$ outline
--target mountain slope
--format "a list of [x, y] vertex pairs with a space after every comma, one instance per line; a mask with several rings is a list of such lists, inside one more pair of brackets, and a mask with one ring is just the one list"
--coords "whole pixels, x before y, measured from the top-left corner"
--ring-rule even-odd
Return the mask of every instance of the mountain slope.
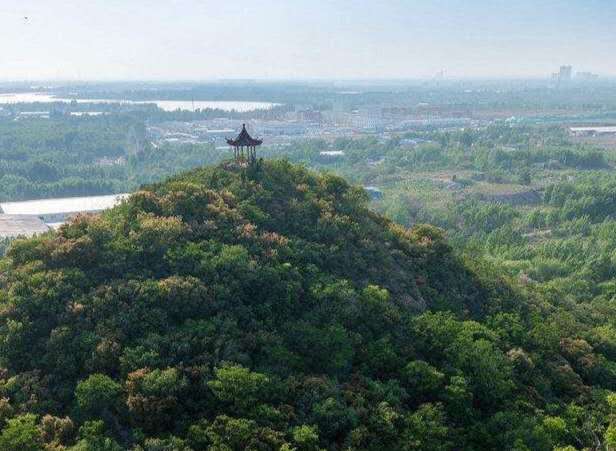
[[0, 415], [7, 423], [0, 437], [1, 449], [23, 449], [25, 441], [52, 449], [322, 449], [504, 449], [550, 449], [559, 444], [593, 442], [582, 419], [574, 420], [568, 406], [589, 404], [590, 385], [609, 388], [614, 381], [612, 370], [585, 340], [567, 342], [541, 322], [545, 307], [484, 269], [475, 271], [453, 255], [439, 229], [425, 225], [407, 231], [368, 210], [365, 192], [332, 175], [319, 176], [285, 162], [267, 162], [257, 169], [244, 171], [231, 165], [196, 170], [143, 189], [124, 204], [98, 217], [79, 217], [56, 233], [14, 243], [0, 269], [0, 363], [4, 369], [0, 375]]

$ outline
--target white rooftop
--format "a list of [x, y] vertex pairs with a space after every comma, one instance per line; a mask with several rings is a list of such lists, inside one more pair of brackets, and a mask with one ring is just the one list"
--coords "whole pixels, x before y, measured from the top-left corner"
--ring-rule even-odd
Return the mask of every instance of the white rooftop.
[[0, 238], [12, 238], [20, 236], [31, 236], [35, 234], [48, 232], [49, 228], [42, 220], [35, 216], [23, 215], [18, 215], [0, 214]]
[[572, 127], [569, 129], [573, 132], [584, 132], [607, 133], [616, 133], [616, 126], [597, 126], [593, 127]]
[[113, 195], [61, 198], [32, 200], [17, 202], [10, 202], [0, 203], [1, 212], [11, 215], [28, 215], [37, 216], [83, 212], [94, 212], [113, 207], [129, 196], [129, 194], [115, 194]]

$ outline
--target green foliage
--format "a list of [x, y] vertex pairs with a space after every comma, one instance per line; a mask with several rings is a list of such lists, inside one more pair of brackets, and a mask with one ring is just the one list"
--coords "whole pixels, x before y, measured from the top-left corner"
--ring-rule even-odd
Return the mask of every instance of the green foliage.
[[215, 378], [208, 382], [208, 386], [213, 392], [216, 398], [226, 404], [230, 404], [231, 408], [239, 413], [244, 413], [251, 408], [255, 406], [264, 395], [269, 383], [268, 377], [259, 373], [254, 373], [239, 365], [226, 365], [215, 370]]
[[405, 418], [404, 423], [405, 423], [401, 439], [401, 450], [420, 450], [422, 451], [435, 450], [439, 451], [453, 449], [453, 445], [448, 439], [448, 429], [446, 425], [442, 407], [438, 405], [426, 404], [422, 404], [417, 411], [410, 414]]
[[282, 434], [266, 427], [259, 427], [256, 422], [250, 420], [233, 418], [224, 416], [218, 416], [208, 428], [206, 433], [209, 439], [210, 444], [209, 449], [223, 451], [230, 450], [234, 451], [249, 450], [277, 450], [285, 443]]
[[5, 425], [0, 434], [0, 449], [8, 451], [37, 451], [41, 449], [42, 443], [41, 435], [37, 426], [38, 417], [33, 414], [24, 414], [8, 420]]
[[414, 398], [419, 399], [436, 395], [438, 391], [442, 388], [445, 379], [445, 375], [426, 362], [418, 360], [408, 363], [402, 371], [402, 378]]
[[156, 148], [145, 141], [145, 127], [142, 119], [133, 114], [110, 114], [98, 116], [71, 116], [55, 115], [45, 120], [0, 120], [0, 201], [23, 200], [38, 198], [82, 196], [131, 191], [143, 183], [150, 183], [176, 172], [220, 160], [220, 154], [210, 144], [173, 146], [166, 143]]
[[316, 427], [312, 426], [304, 425], [293, 428], [292, 433], [293, 442], [297, 447], [298, 451], [319, 451], [319, 437], [318, 432]]
[[[612, 390], [616, 389], [616, 336], [613, 323], [612, 253], [600, 250], [615, 240], [605, 218], [555, 220], [562, 233], [580, 237], [528, 248], [535, 238], [510, 238], [516, 231], [553, 220], [515, 207], [475, 200], [458, 203], [442, 225], [457, 224], [462, 230], [447, 233], [470, 252], [457, 254], [443, 229], [419, 223], [408, 230], [373, 212], [365, 193], [333, 174], [320, 176], [285, 161], [265, 162], [257, 169], [247, 171], [231, 163], [184, 173], [166, 182], [143, 187], [125, 203], [101, 215], [78, 217], [50, 235], [14, 242], [0, 266], [0, 416], [6, 423], [0, 437], [8, 448], [176, 450], [290, 450], [393, 449], [426, 450], [538, 449], [596, 446], [596, 436], [609, 443], [613, 438]], [[483, 135], [472, 133], [459, 152], [468, 152], [482, 145]], [[593, 258], [576, 278], [571, 273], [591, 254]], [[555, 211], [559, 193], [539, 208]], [[586, 303], [576, 303], [581, 292], [586, 293]], [[353, 148], [354, 142], [338, 142], [339, 146]], [[511, 277], [503, 276], [500, 267], [507, 268]]]
[[69, 448], [72, 451], [121, 451], [123, 448], [113, 439], [107, 436], [105, 432], [105, 427], [103, 421], [87, 421], [79, 428], [79, 439], [75, 445]]
[[87, 417], [99, 417], [107, 412], [112, 412], [118, 408], [122, 389], [121, 385], [116, 382], [108, 376], [101, 374], [93, 374], [86, 379], [78, 383], [75, 392], [76, 401], [81, 413]]

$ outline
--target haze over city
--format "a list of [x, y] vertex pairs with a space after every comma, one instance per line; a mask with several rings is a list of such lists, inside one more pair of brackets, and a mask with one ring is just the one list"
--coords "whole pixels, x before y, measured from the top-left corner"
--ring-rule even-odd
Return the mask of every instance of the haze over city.
[[292, 0], [283, 2], [270, 0], [259, 1], [139, 0], [94, 0], [90, 1], [4, 0], [0, 8], [0, 23], [4, 37], [0, 43], [1, 78], [5, 80], [203, 80], [224, 78], [289, 79], [331, 78], [336, 79], [392, 79], [431, 78], [441, 72], [452, 78], [545, 77], [561, 65], [567, 64], [605, 76], [616, 75], [615, 43], [616, 3], [609, 0], [523, 0], [519, 1], [453, 0], [426, 1], [414, 0], [386, 0], [369, 2]]

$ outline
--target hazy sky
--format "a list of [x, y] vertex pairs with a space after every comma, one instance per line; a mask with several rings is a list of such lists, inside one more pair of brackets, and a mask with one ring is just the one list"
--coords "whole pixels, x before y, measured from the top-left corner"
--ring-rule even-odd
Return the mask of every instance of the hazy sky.
[[574, 69], [616, 75], [616, 0], [224, 0], [0, 0], [0, 79], [143, 79], [154, 80], [167, 79], [200, 80], [225, 78], [430, 78], [443, 68], [450, 77], [539, 76], [555, 71], [560, 64], [574, 64]]

